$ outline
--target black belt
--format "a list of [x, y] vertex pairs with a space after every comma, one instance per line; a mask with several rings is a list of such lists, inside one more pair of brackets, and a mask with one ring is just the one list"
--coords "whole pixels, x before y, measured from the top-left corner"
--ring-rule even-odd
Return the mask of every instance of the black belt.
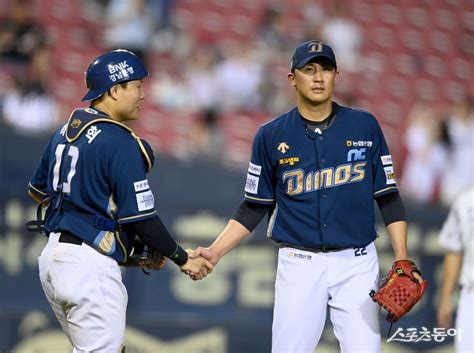
[[331, 247], [312, 248], [301, 246], [295, 245], [287, 243], [278, 243], [279, 247], [282, 248], [288, 247], [311, 252], [317, 253], [321, 253], [321, 252], [325, 253], [330, 252], [335, 252], [345, 250], [349, 248]]
[[66, 243], [78, 245], [82, 245], [83, 241], [79, 238], [75, 236], [68, 232], [61, 232], [61, 234], [58, 241], [62, 243]]

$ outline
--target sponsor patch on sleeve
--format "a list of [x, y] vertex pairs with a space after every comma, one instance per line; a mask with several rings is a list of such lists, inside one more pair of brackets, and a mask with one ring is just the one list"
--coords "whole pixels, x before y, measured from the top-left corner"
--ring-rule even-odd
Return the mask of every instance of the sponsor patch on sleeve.
[[392, 161], [392, 156], [390, 155], [384, 155], [380, 157], [383, 165], [389, 165], [393, 164]]
[[396, 180], [395, 175], [393, 168], [393, 166], [388, 166], [390, 167], [384, 167], [384, 169], [386, 176], [386, 184], [388, 185], [392, 184], [396, 184]]
[[252, 175], [248, 173], [247, 176], [245, 191], [252, 194], [257, 194], [258, 192], [259, 177]]
[[148, 179], [147, 181], [147, 179], [139, 181], [135, 182], [134, 181], [134, 186], [135, 192], [138, 192], [143, 191], [149, 189]]
[[149, 190], [144, 192], [138, 193], [136, 195], [138, 210], [140, 211], [144, 211], [149, 210], [154, 208], [154, 196], [151, 190]]
[[252, 173], [256, 175], [260, 175], [262, 167], [258, 165], [252, 164], [254, 163], [249, 162], [249, 166], [248, 171], [250, 173]]

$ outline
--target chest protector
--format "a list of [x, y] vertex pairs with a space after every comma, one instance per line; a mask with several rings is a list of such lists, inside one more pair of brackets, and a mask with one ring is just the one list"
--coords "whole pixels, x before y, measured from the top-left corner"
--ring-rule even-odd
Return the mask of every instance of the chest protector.
[[[133, 235], [128, 236], [121, 228], [116, 219], [107, 218], [96, 214], [89, 214], [79, 209], [71, 202], [66, 198], [60, 187], [58, 193], [52, 197], [46, 215], [44, 225], [44, 229], [46, 233], [55, 232], [68, 231], [103, 254], [110, 256], [120, 263], [126, 262], [132, 246]], [[77, 140], [92, 124], [103, 123], [115, 124], [129, 132], [136, 141], [140, 149], [147, 172], [153, 167], [154, 159], [153, 151], [149, 144], [144, 140], [135, 135], [131, 129], [119, 122], [112, 120], [106, 115], [98, 111], [91, 108], [84, 109], [76, 109], [72, 114], [65, 128], [65, 136], [69, 145]], [[63, 185], [60, 181], [59, 186]]]

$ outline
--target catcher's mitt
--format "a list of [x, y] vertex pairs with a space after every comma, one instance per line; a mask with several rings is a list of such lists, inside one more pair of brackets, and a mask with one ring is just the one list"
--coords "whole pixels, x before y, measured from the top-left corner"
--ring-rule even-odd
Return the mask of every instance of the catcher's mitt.
[[149, 270], [153, 270], [157, 271], [161, 270], [164, 266], [166, 261], [166, 257], [162, 256], [160, 252], [155, 249], [150, 247], [146, 244], [137, 236], [136, 236], [134, 240], [132, 254], [128, 258], [126, 262], [119, 264], [126, 267], [141, 267], [144, 273], [148, 275], [150, 274]]
[[384, 282], [377, 292], [371, 290], [370, 295], [373, 300], [386, 309], [388, 313], [387, 318], [388, 322], [393, 323], [397, 321], [411, 309], [421, 298], [427, 287], [427, 280], [422, 280], [421, 285], [412, 273], [418, 273], [421, 277], [421, 273], [416, 264], [409, 260], [396, 260], [384, 280]]

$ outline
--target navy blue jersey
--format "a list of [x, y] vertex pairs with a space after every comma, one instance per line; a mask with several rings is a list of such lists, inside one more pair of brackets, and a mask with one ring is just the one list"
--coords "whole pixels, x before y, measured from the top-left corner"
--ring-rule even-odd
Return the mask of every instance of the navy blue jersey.
[[114, 227], [110, 228], [110, 224], [133, 222], [156, 216], [153, 193], [150, 189], [146, 174], [153, 158], [146, 150], [141, 140], [137, 138], [129, 128], [122, 124], [114, 121], [96, 110], [88, 108], [75, 110], [66, 124], [54, 134], [46, 148], [30, 182], [30, 191], [39, 195], [52, 198], [47, 215], [45, 228], [49, 232], [68, 231], [90, 244], [102, 252], [122, 262], [127, 256], [126, 241]]
[[374, 206], [374, 198], [389, 193], [398, 192], [390, 153], [381, 129], [375, 117], [367, 112], [334, 104], [335, 115], [329, 127], [320, 134], [308, 129], [296, 107], [259, 128], [254, 139], [245, 190], [245, 199], [250, 202], [275, 205], [268, 227], [268, 236], [276, 241], [309, 248], [366, 246], [376, 238]]

